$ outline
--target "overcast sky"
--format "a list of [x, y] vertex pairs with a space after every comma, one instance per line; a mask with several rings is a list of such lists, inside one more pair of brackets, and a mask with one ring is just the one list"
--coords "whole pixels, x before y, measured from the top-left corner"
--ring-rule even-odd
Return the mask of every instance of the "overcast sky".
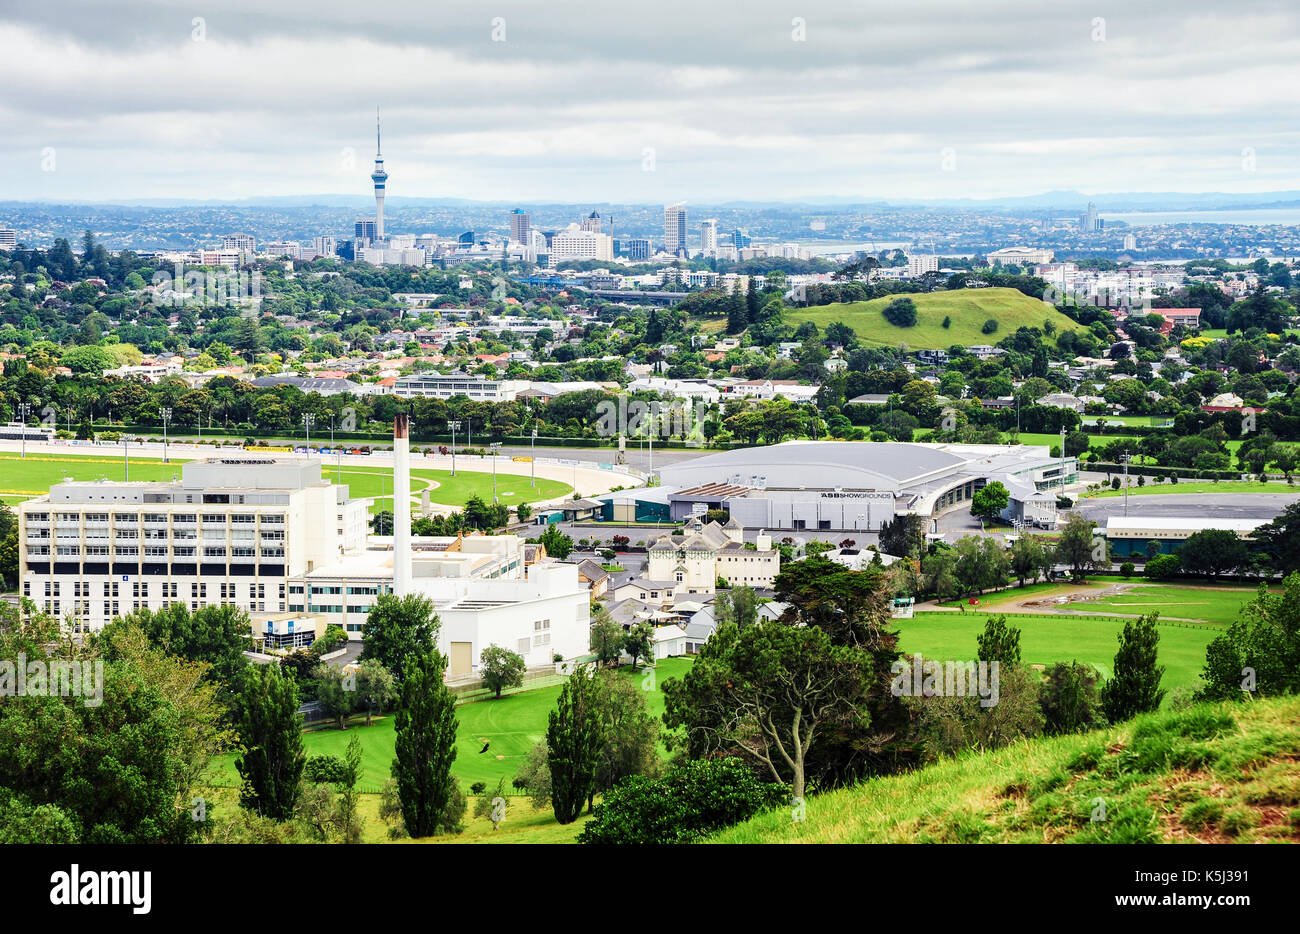
[[1300, 188], [1300, 10], [1292, 0], [941, 2], [676, 0], [462, 3], [445, 12], [435, 0], [187, 0], [61, 0], [0, 4], [0, 199], [219, 198], [370, 191], [375, 105], [382, 107], [389, 195], [515, 200], [672, 202], [815, 197], [997, 197], [1046, 191], [1263, 191]]

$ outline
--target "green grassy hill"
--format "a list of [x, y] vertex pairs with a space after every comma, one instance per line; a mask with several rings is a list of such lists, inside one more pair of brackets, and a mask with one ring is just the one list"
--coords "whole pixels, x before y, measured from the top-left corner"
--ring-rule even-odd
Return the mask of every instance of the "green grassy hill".
[[1199, 705], [1180, 711], [1161, 711], [1112, 728], [1085, 734], [1027, 741], [991, 753], [971, 753], [903, 775], [882, 778], [807, 800], [805, 820], [796, 822], [787, 808], [769, 812], [719, 834], [714, 843], [887, 843], [894, 842], [1023, 843], [1300, 842], [1300, 696], [1241, 704]]
[[[884, 318], [883, 309], [899, 295], [866, 301], [786, 310], [783, 319], [796, 328], [803, 321], [812, 321], [822, 330], [836, 321], [851, 325], [862, 343], [895, 346], [903, 342], [910, 349], [946, 349], [953, 345], [995, 344], [1022, 326], [1043, 327], [1045, 321], [1052, 321], [1058, 330], [1083, 330], [1081, 326], [1054, 308], [1015, 289], [987, 288], [946, 291], [908, 295], [917, 308], [917, 324], [912, 327], [897, 327]], [[999, 327], [993, 334], [984, 334], [981, 329], [988, 319], [997, 319]], [[950, 328], [941, 327], [946, 316], [951, 318]]]

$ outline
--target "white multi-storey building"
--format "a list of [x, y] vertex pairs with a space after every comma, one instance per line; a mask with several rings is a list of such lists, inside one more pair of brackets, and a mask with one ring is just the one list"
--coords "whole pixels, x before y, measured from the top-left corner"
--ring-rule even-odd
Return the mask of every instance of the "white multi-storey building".
[[684, 202], [665, 206], [664, 213], [665, 251], [671, 254], [675, 254], [686, 247], [687, 233], [687, 209]]
[[551, 239], [549, 253], [551, 266], [570, 260], [594, 260], [613, 261], [613, 242], [611, 237], [599, 232], [579, 229], [574, 224], [565, 230], [556, 232]]
[[918, 278], [928, 272], [934, 272], [938, 270], [938, 257], [934, 255], [917, 254], [908, 256], [908, 278]]
[[474, 401], [503, 402], [514, 401], [518, 392], [529, 387], [528, 381], [518, 380], [491, 380], [479, 375], [470, 375], [462, 373], [444, 374], [434, 372], [407, 375], [398, 378], [394, 383], [393, 394], [402, 397], [420, 397], [449, 399], [457, 395], [463, 395]]
[[182, 464], [180, 480], [169, 482], [64, 482], [53, 485], [47, 495], [19, 504], [20, 576], [23, 594], [60, 620], [99, 629], [115, 616], [143, 608], [156, 610], [180, 602], [194, 609], [211, 604], [233, 604], [255, 613], [284, 611], [287, 581], [366, 543], [367, 510], [365, 502], [348, 498], [348, 487], [322, 480], [319, 459], [219, 458]]
[[745, 549], [743, 541], [743, 528], [733, 520], [724, 527], [715, 522], [703, 523], [697, 518], [687, 523], [684, 536], [679, 538], [665, 535], [652, 544], [648, 551], [647, 577], [650, 581], [671, 583], [674, 596], [678, 598], [685, 594], [710, 594], [715, 592], [717, 579], [721, 577], [734, 587], [742, 585], [758, 588], [771, 588], [780, 569], [780, 552], [774, 549], [769, 535], [759, 534], [755, 549]]
[[707, 257], [712, 256], [716, 253], [718, 246], [717, 236], [718, 226], [717, 219], [708, 219], [701, 222], [701, 250], [703, 255]]

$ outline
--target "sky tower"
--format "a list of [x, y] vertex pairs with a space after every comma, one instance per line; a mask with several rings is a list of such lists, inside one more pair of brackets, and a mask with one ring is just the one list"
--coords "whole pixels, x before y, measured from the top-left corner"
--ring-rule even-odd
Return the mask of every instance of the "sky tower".
[[376, 218], [375, 235], [377, 240], [381, 241], [385, 240], [384, 225], [384, 210], [385, 184], [388, 176], [383, 165], [382, 149], [380, 139], [380, 115], [377, 107], [376, 118], [377, 150], [374, 168], [371, 177], [374, 184], [374, 190], [376, 202]]

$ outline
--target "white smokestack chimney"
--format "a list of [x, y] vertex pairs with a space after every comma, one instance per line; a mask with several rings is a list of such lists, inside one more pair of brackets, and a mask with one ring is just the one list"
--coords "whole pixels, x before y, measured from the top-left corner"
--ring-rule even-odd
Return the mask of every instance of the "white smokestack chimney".
[[410, 507], [409, 424], [409, 415], [400, 412], [394, 419], [394, 499], [393, 517], [394, 529], [394, 575], [393, 592], [400, 597], [410, 593], [412, 573], [410, 537], [411, 524]]

